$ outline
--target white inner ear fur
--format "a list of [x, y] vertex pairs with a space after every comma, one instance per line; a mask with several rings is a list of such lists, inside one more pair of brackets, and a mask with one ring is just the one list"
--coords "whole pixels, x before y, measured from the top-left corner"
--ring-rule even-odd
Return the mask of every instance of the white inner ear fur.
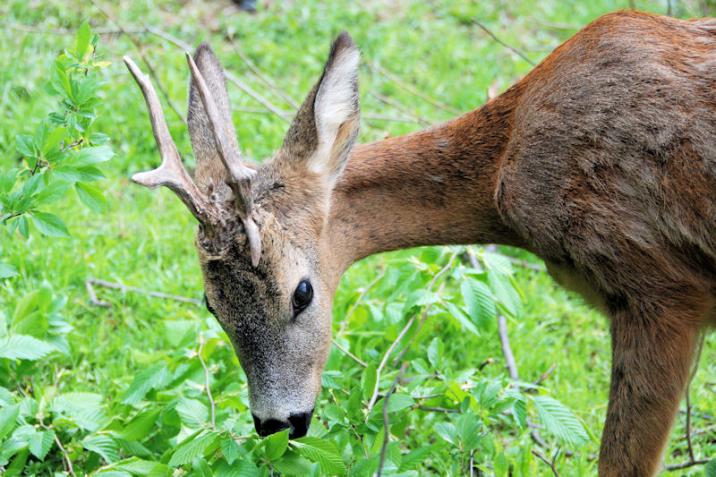
[[308, 166], [311, 171], [328, 176], [329, 180], [334, 180], [342, 170], [343, 164], [340, 158], [332, 158], [331, 154], [340, 126], [358, 112], [358, 101], [357, 78], [360, 56], [358, 48], [352, 47], [339, 52], [326, 72], [320, 85], [315, 100], [314, 107], [316, 126], [318, 137], [318, 148], [308, 161]]

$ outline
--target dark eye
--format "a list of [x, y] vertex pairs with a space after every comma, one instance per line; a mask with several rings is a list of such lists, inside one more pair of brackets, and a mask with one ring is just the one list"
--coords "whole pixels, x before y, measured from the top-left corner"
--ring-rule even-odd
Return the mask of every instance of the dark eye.
[[214, 309], [210, 304], [206, 295], [205, 293], [204, 295], [204, 302], [208, 311], [213, 315], [216, 316], [216, 313]]
[[293, 296], [292, 301], [294, 316], [298, 315], [301, 312], [311, 303], [313, 296], [313, 290], [312, 286], [308, 280], [302, 280], [298, 285], [294, 292]]

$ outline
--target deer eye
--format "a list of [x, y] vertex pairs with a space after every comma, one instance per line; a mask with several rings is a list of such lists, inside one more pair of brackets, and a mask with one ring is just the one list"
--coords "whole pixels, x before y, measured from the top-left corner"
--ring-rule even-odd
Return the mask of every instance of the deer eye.
[[312, 286], [308, 280], [302, 280], [298, 285], [295, 290], [293, 296], [292, 301], [294, 316], [296, 316], [306, 308], [311, 303], [313, 296], [313, 290]]

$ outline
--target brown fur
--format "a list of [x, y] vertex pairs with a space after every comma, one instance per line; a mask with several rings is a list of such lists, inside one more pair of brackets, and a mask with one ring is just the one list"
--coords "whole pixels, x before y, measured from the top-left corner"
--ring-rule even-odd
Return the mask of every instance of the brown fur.
[[[356, 50], [345, 33], [335, 42], [323, 75], [302, 106], [274, 160], [260, 167], [251, 185], [263, 251], [258, 267], [251, 266], [242, 233], [221, 240], [230, 244], [218, 254], [201, 237], [198, 243], [207, 297], [234, 344], [249, 380], [252, 409], [261, 419], [285, 420], [295, 412], [309, 412], [320, 387], [320, 376], [330, 345], [331, 299], [343, 271], [355, 261], [378, 252], [423, 245], [499, 243], [522, 247], [543, 257], [555, 278], [605, 311], [611, 319], [613, 359], [610, 397], [600, 455], [600, 476], [648, 476], [658, 472], [662, 452], [687, 379], [698, 334], [716, 315], [716, 20], [685, 21], [633, 12], [619, 12], [599, 18], [557, 49], [520, 82], [483, 107], [431, 129], [355, 148], [348, 158], [358, 127]], [[206, 194], [223, 185], [225, 174], [211, 145], [201, 106], [192, 95], [189, 123], [198, 163], [198, 182]], [[298, 316], [292, 316], [290, 300], [297, 283], [310, 278], [315, 292], [314, 302]], [[224, 89], [223, 79], [213, 54], [198, 63], [213, 88]], [[216, 94], [223, 115], [230, 121], [227, 95]], [[342, 109], [332, 110], [316, 98], [334, 98]], [[325, 111], [344, 116], [337, 128]]]

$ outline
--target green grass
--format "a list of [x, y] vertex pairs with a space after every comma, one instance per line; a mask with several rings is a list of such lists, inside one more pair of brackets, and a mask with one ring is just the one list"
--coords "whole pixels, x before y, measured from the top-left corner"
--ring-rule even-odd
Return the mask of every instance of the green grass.
[[[129, 175], [159, 162], [141, 95], [120, 60], [125, 53], [139, 60], [139, 52], [126, 35], [103, 33], [98, 54], [113, 63], [104, 73], [103, 101], [98, 114], [97, 129], [110, 135], [116, 155], [104, 168], [107, 177], [101, 184], [111, 204], [107, 214], [91, 214], [73, 196], [53, 209], [69, 223], [71, 239], [0, 235], [0, 255], [21, 271], [18, 277], [0, 282], [0, 307], [9, 317], [21, 296], [44, 285], [69, 299], [62, 315], [74, 327], [69, 336], [71, 353], [21, 365], [0, 367], [0, 381], [15, 393], [49, 401], [57, 394], [72, 392], [99, 393], [109, 419], [102, 429], [118, 431], [141, 407], [121, 403], [137, 374], [159, 362], [185, 371], [178, 382], [149, 394], [147, 408], [190, 398], [207, 405], [201, 364], [195, 355], [200, 339], [208, 340], [204, 352], [212, 377], [211, 384], [222, 421], [257, 463], [264, 462], [247, 407], [245, 380], [227, 340], [204, 307], [132, 293], [97, 288], [100, 299], [112, 303], [110, 308], [93, 307], [84, 286], [88, 278], [99, 278], [140, 288], [201, 299], [201, 277], [193, 245], [195, 221], [176, 198], [166, 190], [151, 192], [129, 184]], [[362, 50], [361, 95], [362, 113], [438, 122], [455, 115], [447, 110], [468, 111], [483, 104], [489, 87], [502, 91], [530, 70], [532, 65], [493, 40], [471, 22], [477, 19], [505, 42], [521, 50], [535, 63], [590, 21], [604, 13], [629, 6], [627, 1], [415, 2], [406, 1], [272, 2], [254, 15], [233, 12], [227, 2], [161, 2], [100, 2], [122, 26], [133, 31], [146, 22], [193, 46], [208, 40], [228, 69], [283, 110], [294, 111], [290, 103], [253, 76], [234, 48], [240, 48], [285, 94], [299, 102], [320, 73], [331, 40], [340, 30], [348, 30]], [[560, 400], [578, 416], [592, 437], [584, 444], [566, 447], [542, 428], [548, 457], [563, 447], [555, 465], [562, 476], [596, 475], [596, 458], [607, 399], [610, 351], [607, 320], [555, 285], [544, 272], [516, 266], [513, 281], [522, 298], [521, 311], [509, 319], [509, 331], [522, 382], [534, 382], [551, 369], [537, 392]], [[118, 30], [97, 7], [78, 1], [47, 0], [33, 3], [11, 0], [0, 6], [0, 170], [18, 161], [14, 135], [32, 130], [52, 104], [42, 84], [56, 54], [69, 45], [80, 22], [88, 17], [96, 31]], [[368, 363], [377, 364], [408, 318], [391, 305], [404, 302], [411, 291], [423, 287], [456, 249], [420, 249], [381, 255], [354, 265], [344, 277], [335, 302], [335, 328], [339, 341]], [[497, 383], [504, 394], [509, 386], [495, 326], [482, 327], [478, 335], [466, 333], [445, 313], [431, 312], [405, 358], [413, 364], [406, 373], [415, 380], [401, 388], [402, 394], [439, 393], [440, 397], [422, 403], [427, 406], [460, 408], [460, 401], [447, 391], [451, 385]], [[334, 348], [327, 365], [327, 375], [311, 432], [334, 442], [348, 467], [379, 453], [382, 421], [366, 427], [361, 418], [365, 404], [351, 395], [360, 385], [364, 369]], [[454, 416], [413, 408], [395, 415], [390, 455], [403, 454], [432, 445], [430, 454], [403, 473], [444, 475], [464, 472], [468, 454], [438, 437], [434, 426]], [[489, 433], [474, 460], [487, 475], [500, 474], [501, 455], [513, 465], [514, 475], [552, 475], [548, 467], [528, 453], [534, 446], [528, 433], [476, 398], [470, 409]], [[261, 161], [278, 148], [288, 123], [230, 83], [229, 88], [240, 145], [247, 155]], [[132, 34], [156, 72], [170, 99], [184, 116], [187, 93], [187, 71], [181, 49], [154, 34]], [[706, 341], [699, 371], [691, 388], [694, 430], [713, 426], [716, 351], [714, 336]], [[169, 463], [172, 452], [191, 427], [177, 425], [176, 412], [165, 411], [145, 442], [152, 460]], [[82, 447], [83, 433], [55, 422], [79, 476], [107, 466], [107, 459]], [[362, 143], [417, 130], [420, 123], [363, 119]], [[669, 464], [687, 460], [682, 412], [673, 431], [666, 459]], [[164, 103], [171, 131], [188, 165], [193, 163], [185, 125]], [[55, 446], [44, 464], [30, 458], [24, 474], [50, 475], [63, 469], [61, 454]], [[463, 266], [448, 274], [442, 294], [444, 301], [459, 303]], [[704, 458], [716, 455], [714, 430], [694, 435], [694, 452]], [[406, 90], [382, 73], [381, 67], [448, 108], [439, 108]], [[439, 336], [443, 350], [437, 363], [428, 363], [428, 347]], [[664, 13], [665, 3], [640, 1], [637, 8]], [[400, 364], [388, 368], [380, 388], [387, 391]], [[700, 12], [687, 2], [679, 2], [677, 13], [686, 17]], [[540, 261], [521, 251], [504, 249], [505, 253], [537, 265]], [[201, 462], [182, 466], [188, 475], [205, 475]], [[701, 475], [697, 467], [672, 475]], [[215, 454], [204, 456], [216, 472]], [[140, 455], [123, 447], [121, 457]], [[394, 104], [385, 104], [378, 95], [390, 98]], [[419, 366], [433, 370], [427, 376]], [[309, 472], [321, 473], [317, 464]]]

